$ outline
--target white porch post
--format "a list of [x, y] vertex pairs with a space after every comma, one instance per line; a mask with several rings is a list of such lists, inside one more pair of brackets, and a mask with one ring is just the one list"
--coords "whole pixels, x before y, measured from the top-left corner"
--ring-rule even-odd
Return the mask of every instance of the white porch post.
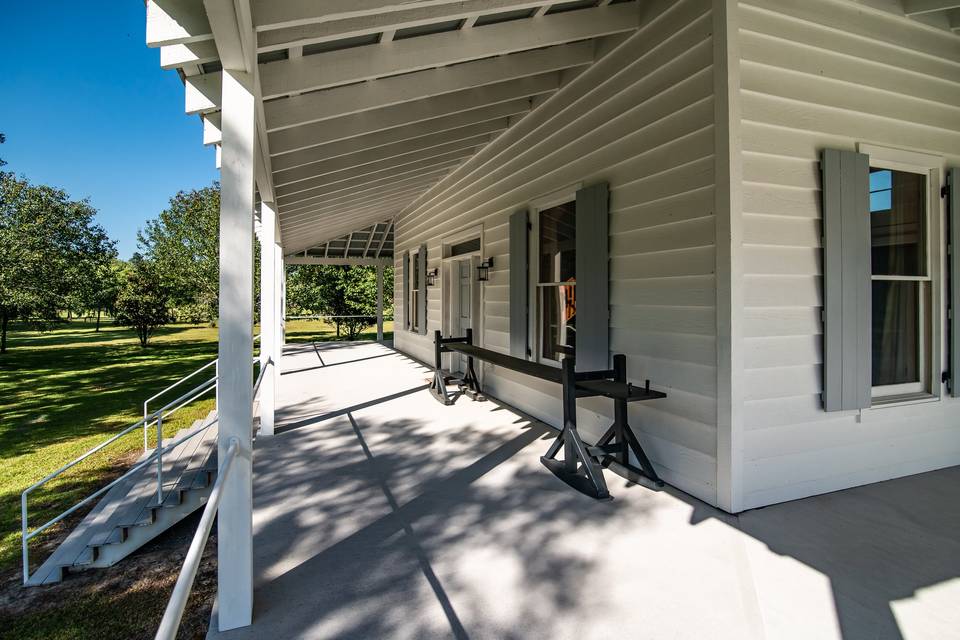
[[383, 277], [384, 267], [382, 263], [378, 263], [377, 266], [376, 279], [377, 301], [377, 342], [383, 342], [383, 328], [384, 324], [383, 315]]
[[[268, 362], [276, 364], [277, 358], [275, 336], [278, 330], [278, 323], [275, 291], [278, 287], [278, 279], [279, 275], [276, 271], [276, 220], [275, 203], [261, 202], [260, 265], [261, 272], [260, 296], [260, 327], [261, 331], [260, 350], [260, 368], [266, 367]], [[274, 435], [274, 422], [277, 378], [275, 366], [270, 366], [265, 372], [260, 389], [260, 433], [265, 436]]]
[[222, 75], [222, 145], [220, 243], [219, 366], [218, 398], [219, 416], [218, 452], [220, 461], [224, 459], [230, 440], [236, 437], [240, 446], [224, 488], [218, 515], [218, 612], [219, 630], [224, 631], [249, 625], [252, 619], [253, 586], [252, 573], [252, 431], [253, 265], [255, 106], [253, 77], [248, 73], [225, 70]]
[[279, 393], [280, 377], [283, 370], [282, 365], [285, 328], [284, 298], [285, 278], [285, 266], [282, 247], [278, 242], [274, 250], [275, 270], [274, 307], [275, 311], [276, 329], [274, 336], [275, 345], [274, 349], [275, 357], [275, 395]]

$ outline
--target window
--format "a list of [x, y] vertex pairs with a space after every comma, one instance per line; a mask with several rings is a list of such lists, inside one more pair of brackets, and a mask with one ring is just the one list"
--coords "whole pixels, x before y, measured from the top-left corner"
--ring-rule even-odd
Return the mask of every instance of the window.
[[871, 165], [869, 178], [870, 206], [872, 312], [871, 342], [872, 382], [874, 399], [930, 392], [932, 314], [931, 309], [931, 275], [928, 225], [928, 179], [927, 174]]
[[576, 228], [575, 224], [576, 206], [575, 200], [540, 210], [537, 217], [536, 252], [537, 269], [536, 282], [536, 324], [538, 360], [556, 363], [568, 356], [574, 356], [576, 347], [576, 287], [575, 268]]
[[411, 285], [409, 288], [409, 297], [407, 307], [407, 323], [410, 330], [414, 332], [419, 332], [418, 311], [418, 306], [420, 291], [420, 278], [422, 277], [419, 268], [418, 252], [409, 253], [409, 271], [411, 278]]

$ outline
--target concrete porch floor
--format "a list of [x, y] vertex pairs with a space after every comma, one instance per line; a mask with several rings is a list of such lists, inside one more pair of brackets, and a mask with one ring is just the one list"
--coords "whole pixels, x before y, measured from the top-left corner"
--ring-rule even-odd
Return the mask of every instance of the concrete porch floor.
[[453, 407], [442, 407], [425, 390], [431, 371], [391, 349], [373, 343], [288, 345], [280, 396], [277, 435], [257, 440], [254, 465], [255, 605], [253, 626], [220, 635], [215, 612], [208, 638], [738, 638], [938, 638], [960, 638], [960, 468], [953, 468], [730, 516], [670, 487], [657, 492], [606, 473], [614, 501], [601, 504], [574, 492], [538, 463], [552, 431], [500, 404], [461, 399]]

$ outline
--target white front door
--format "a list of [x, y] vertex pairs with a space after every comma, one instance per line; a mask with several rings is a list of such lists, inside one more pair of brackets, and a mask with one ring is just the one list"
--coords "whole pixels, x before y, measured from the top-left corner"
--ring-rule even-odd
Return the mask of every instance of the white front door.
[[[458, 337], [466, 336], [466, 329], [473, 327], [473, 289], [471, 259], [458, 260], [454, 267], [456, 295], [452, 296], [454, 303], [452, 316], [453, 324], [453, 334]], [[465, 372], [466, 366], [466, 358], [459, 355], [451, 363], [452, 371]]]

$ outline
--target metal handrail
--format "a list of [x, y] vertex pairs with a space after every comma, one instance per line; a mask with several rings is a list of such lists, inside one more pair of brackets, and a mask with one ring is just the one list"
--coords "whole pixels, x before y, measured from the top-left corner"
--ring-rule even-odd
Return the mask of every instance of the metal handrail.
[[[216, 481], [209, 497], [196, 532], [193, 538], [156, 634], [154, 640], [175, 640], [192, 587], [199, 568], [203, 550], [209, 537], [213, 522], [218, 510], [222, 495], [222, 488], [241, 444], [237, 437], [231, 437], [228, 442], [228, 448], [220, 467]], [[265, 372], [274, 362], [268, 358], [261, 368], [254, 383], [252, 397], [255, 401]]]
[[199, 565], [202, 555], [221, 501], [223, 488], [239, 449], [239, 440], [233, 436], [229, 441], [228, 447], [203, 513], [196, 533], [192, 540], [155, 637], [158, 640], [175, 640]]
[[[143, 404], [143, 410], [144, 422], [148, 419], [149, 414], [148, 407], [149, 402], [155, 400], [208, 368], [217, 364], [218, 359], [213, 359], [186, 376], [178, 380], [161, 391], [146, 399]], [[144, 453], [149, 449], [148, 442], [148, 425], [144, 423]]]

